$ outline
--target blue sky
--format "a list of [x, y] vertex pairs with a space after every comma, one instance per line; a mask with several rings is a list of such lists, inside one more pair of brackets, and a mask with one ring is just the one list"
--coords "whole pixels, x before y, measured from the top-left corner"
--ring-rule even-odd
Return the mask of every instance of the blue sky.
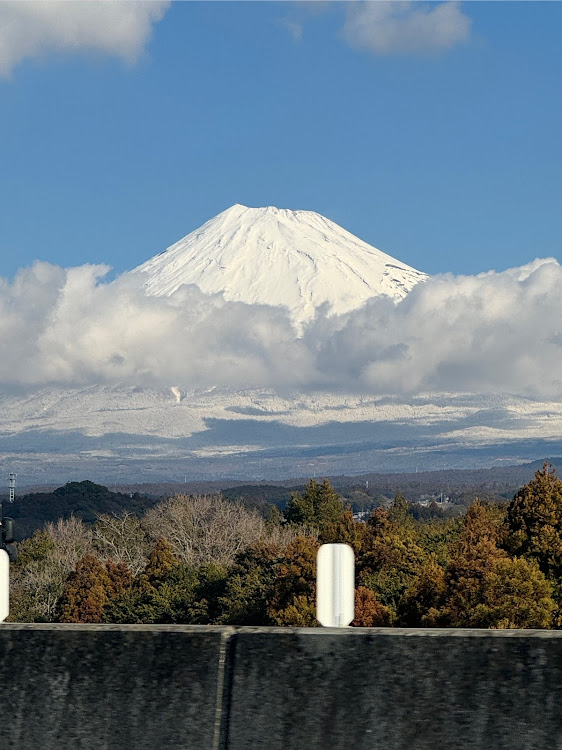
[[449, 25], [441, 37], [430, 23], [416, 22], [415, 13], [432, 14], [441, 4], [412, 3], [371, 17], [364, 3], [229, 2], [130, 4], [122, 36], [114, 32], [116, 17], [89, 22], [73, 41], [56, 36], [72, 3], [51, 4], [52, 14], [22, 16], [17, 2], [0, 5], [0, 276], [9, 277], [38, 258], [67, 267], [89, 263], [109, 263], [117, 273], [136, 266], [234, 203], [308, 209], [320, 212], [372, 244], [423, 271], [466, 274], [521, 265], [538, 256], [562, 259], [562, 133], [562, 2], [470, 2], [448, 7]]

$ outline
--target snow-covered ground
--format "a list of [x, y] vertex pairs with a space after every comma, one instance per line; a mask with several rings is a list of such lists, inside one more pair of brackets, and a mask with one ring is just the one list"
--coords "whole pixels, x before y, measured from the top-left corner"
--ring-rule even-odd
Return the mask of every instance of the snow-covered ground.
[[162, 391], [128, 386], [96, 386], [79, 389], [44, 389], [22, 396], [4, 395], [0, 402], [3, 416], [0, 433], [4, 470], [16, 470], [30, 481], [52, 481], [47, 476], [93, 476], [109, 482], [140, 474], [146, 479], [198, 476], [278, 477], [310, 473], [347, 473], [378, 470], [412, 470], [436, 467], [490, 465], [498, 459], [516, 461], [557, 452], [562, 428], [562, 403], [548, 403], [509, 395], [427, 394], [405, 399], [319, 392], [278, 394], [269, 389], [236, 390], [219, 387], [195, 391], [175, 385]]
[[[267, 388], [237, 390], [224, 387], [196, 390], [183, 390], [177, 385], [164, 390], [125, 386], [91, 386], [77, 389], [43, 389], [21, 396], [5, 394], [1, 396], [2, 418], [0, 433], [16, 435], [34, 430], [79, 431], [88, 436], [99, 436], [115, 432], [169, 438], [188, 437], [207, 429], [206, 424], [210, 420], [272, 422], [296, 428], [318, 427], [332, 422], [345, 423], [370, 422], [374, 424], [391, 423], [398, 425], [416, 424], [438, 429], [464, 443], [538, 437], [555, 438], [562, 435], [562, 403], [538, 401], [513, 395], [423, 394], [406, 398], [389, 395], [375, 397], [366, 395], [317, 392], [279, 394]], [[479, 419], [485, 420], [495, 414], [493, 424], [466, 424]], [[452, 421], [459, 424], [458, 430], [451, 426]]]

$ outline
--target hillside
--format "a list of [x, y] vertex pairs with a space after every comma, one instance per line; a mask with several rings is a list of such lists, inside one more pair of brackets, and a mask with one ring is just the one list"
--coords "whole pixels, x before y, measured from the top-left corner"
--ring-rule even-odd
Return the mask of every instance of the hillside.
[[[229, 480], [197, 482], [167, 482], [140, 484], [121, 484], [109, 488], [89, 481], [69, 482], [59, 488], [29, 488], [26, 494], [18, 495], [13, 505], [8, 505], [6, 497], [0, 499], [4, 504], [4, 513], [14, 518], [18, 540], [28, 536], [45, 523], [73, 515], [89, 523], [94, 522], [99, 515], [106, 513], [119, 515], [125, 511], [140, 515], [161, 498], [181, 494], [222, 494], [227, 500], [238, 501], [267, 515], [269, 504], [283, 509], [294, 490], [302, 491], [310, 478], [301, 477], [277, 481], [246, 482]], [[542, 460], [519, 465], [473, 470], [452, 470], [411, 473], [371, 473], [356, 477], [342, 475], [329, 477], [331, 483], [345, 501], [351, 503], [355, 510], [370, 509], [391, 499], [400, 491], [410, 503], [425, 497], [438, 497], [442, 494], [462, 511], [477, 497], [483, 500], [509, 501], [518, 489], [532, 479], [535, 473], [543, 464]], [[562, 466], [562, 458], [545, 459], [555, 466]]]

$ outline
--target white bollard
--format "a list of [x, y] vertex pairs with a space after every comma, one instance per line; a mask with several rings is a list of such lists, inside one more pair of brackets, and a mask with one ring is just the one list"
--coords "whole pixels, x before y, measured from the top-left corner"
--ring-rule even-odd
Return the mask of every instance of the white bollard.
[[0, 549], [0, 622], [2, 622], [8, 617], [9, 613], [9, 557], [7, 551], [3, 549]]
[[317, 560], [317, 619], [324, 627], [346, 627], [353, 621], [354, 617], [355, 578], [353, 549], [347, 544], [323, 544], [318, 551]]

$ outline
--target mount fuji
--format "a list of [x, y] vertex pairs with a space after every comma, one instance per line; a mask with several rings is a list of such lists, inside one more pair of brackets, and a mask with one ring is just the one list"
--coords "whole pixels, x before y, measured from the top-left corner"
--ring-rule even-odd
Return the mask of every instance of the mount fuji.
[[[499, 461], [519, 461], [562, 453], [562, 400], [473, 388], [482, 371], [470, 372], [468, 366], [484, 357], [491, 316], [501, 308], [495, 295], [489, 309], [479, 289], [491, 280], [490, 274], [474, 277], [461, 289], [457, 281], [431, 277], [378, 250], [317, 213], [274, 208], [250, 208], [236, 204], [157, 255], [113, 281], [85, 291], [89, 270], [70, 269], [67, 278], [75, 281], [73, 291], [48, 292], [50, 340], [40, 327], [36, 350], [49, 352], [46, 379], [0, 391], [0, 470], [17, 472], [23, 484], [54, 483], [87, 478], [103, 483], [225, 478], [262, 479], [361, 472], [487, 466]], [[485, 333], [473, 355], [469, 337], [459, 343], [470, 348], [460, 373], [469, 372], [469, 388], [453, 391], [439, 382], [425, 391], [414, 380], [426, 351], [437, 358], [443, 336], [452, 335], [449, 351], [457, 348], [457, 331], [464, 319], [481, 313]], [[537, 261], [521, 273], [502, 276], [501, 288], [533, 293], [532, 278], [539, 278], [540, 299], [559, 266]], [[271, 374], [283, 369], [290, 373], [305, 371], [308, 377], [274, 385]], [[429, 372], [456, 373], [445, 357]], [[445, 326], [433, 328], [435, 309], [444, 310]], [[199, 359], [207, 366], [206, 379], [198, 382], [195, 376]], [[51, 373], [73, 373], [62, 385]], [[337, 379], [321, 381], [326, 371], [337, 372]], [[406, 374], [406, 387], [398, 388], [396, 378]], [[509, 341], [510, 325], [501, 328], [503, 340]], [[518, 297], [513, 317], [525, 306]], [[420, 333], [422, 317], [430, 332]], [[258, 373], [250, 384], [242, 376]], [[99, 304], [89, 305], [99, 291]], [[409, 328], [396, 330], [407, 319]]]
[[401, 301], [418, 282], [428, 279], [426, 274], [416, 270], [373, 247], [319, 214], [311, 211], [296, 211], [274, 207], [250, 208], [237, 204], [212, 219], [158, 255], [139, 266], [132, 273], [139, 275], [148, 295], [173, 295], [182, 285], [193, 284], [206, 294], [222, 293], [227, 300], [287, 307], [294, 323], [299, 327], [311, 321], [324, 305], [329, 313], [339, 315], [361, 307], [367, 300], [382, 295]]

